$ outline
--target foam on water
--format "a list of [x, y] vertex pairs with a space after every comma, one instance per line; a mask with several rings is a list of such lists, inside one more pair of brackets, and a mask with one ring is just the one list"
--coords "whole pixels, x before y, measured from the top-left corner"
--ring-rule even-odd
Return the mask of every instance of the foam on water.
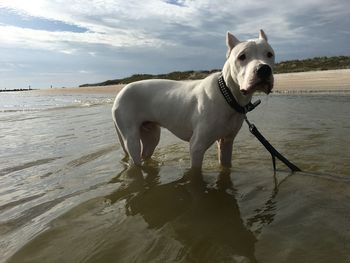
[[63, 94], [59, 95], [55, 94], [46, 94], [38, 92], [30, 92], [32, 93], [24, 92], [19, 92], [15, 93], [11, 92], [2, 92], [0, 98], [0, 112], [24, 112], [37, 111], [60, 108], [71, 107], [88, 107], [93, 106], [113, 103], [114, 98], [107, 98], [103, 95], [99, 94], [91, 94], [87, 95], [75, 94]]

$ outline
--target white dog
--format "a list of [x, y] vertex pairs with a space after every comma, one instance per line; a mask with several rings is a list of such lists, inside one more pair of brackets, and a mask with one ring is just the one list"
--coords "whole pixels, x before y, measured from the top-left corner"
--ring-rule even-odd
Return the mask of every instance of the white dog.
[[227, 58], [221, 73], [214, 73], [202, 80], [184, 81], [161, 80], [157, 79], [140, 81], [129, 84], [117, 95], [112, 110], [113, 119], [115, 124], [120, 142], [126, 154], [131, 157], [133, 164], [141, 166], [142, 159], [150, 158], [160, 139], [160, 127], [164, 127], [181, 139], [190, 142], [191, 168], [201, 168], [205, 152], [214, 142], [218, 141], [219, 161], [222, 166], [231, 167], [232, 149], [233, 141], [241, 127], [254, 92], [260, 90], [267, 94], [271, 92], [273, 85], [272, 69], [274, 65], [274, 51], [268, 43], [265, 33], [260, 29], [259, 39], [241, 42], [228, 31], [227, 36]]

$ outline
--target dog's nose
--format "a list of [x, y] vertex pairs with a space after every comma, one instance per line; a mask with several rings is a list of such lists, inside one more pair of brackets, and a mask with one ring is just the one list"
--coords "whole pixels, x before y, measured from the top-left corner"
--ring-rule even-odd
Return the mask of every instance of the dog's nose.
[[270, 77], [272, 73], [272, 70], [270, 66], [266, 64], [265, 64], [261, 66], [260, 66], [257, 71], [257, 76], [261, 79], [266, 79]]

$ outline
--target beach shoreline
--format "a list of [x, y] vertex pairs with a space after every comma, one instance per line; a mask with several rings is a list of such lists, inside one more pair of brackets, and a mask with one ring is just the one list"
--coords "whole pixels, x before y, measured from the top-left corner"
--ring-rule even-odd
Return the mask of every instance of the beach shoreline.
[[[338, 70], [315, 71], [292, 73], [288, 73], [274, 74], [275, 82], [273, 92], [276, 93], [313, 93], [336, 92], [350, 92], [350, 69], [342, 69]], [[53, 94], [88, 93], [107, 93], [116, 94], [126, 85], [122, 84], [117, 85], [101, 86], [80, 87], [58, 88], [36, 90], [32, 92], [40, 92]]]

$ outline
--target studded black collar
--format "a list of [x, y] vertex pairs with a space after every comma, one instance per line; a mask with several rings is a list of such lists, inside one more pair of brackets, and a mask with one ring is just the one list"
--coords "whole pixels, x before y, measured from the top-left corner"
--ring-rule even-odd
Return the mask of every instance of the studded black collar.
[[220, 75], [220, 76], [218, 79], [218, 83], [219, 89], [224, 97], [227, 103], [236, 111], [242, 114], [245, 114], [255, 109], [261, 102], [262, 101], [258, 100], [257, 101], [253, 103], [249, 102], [247, 105], [243, 106], [242, 106], [239, 104], [230, 90], [227, 86], [222, 75]]

